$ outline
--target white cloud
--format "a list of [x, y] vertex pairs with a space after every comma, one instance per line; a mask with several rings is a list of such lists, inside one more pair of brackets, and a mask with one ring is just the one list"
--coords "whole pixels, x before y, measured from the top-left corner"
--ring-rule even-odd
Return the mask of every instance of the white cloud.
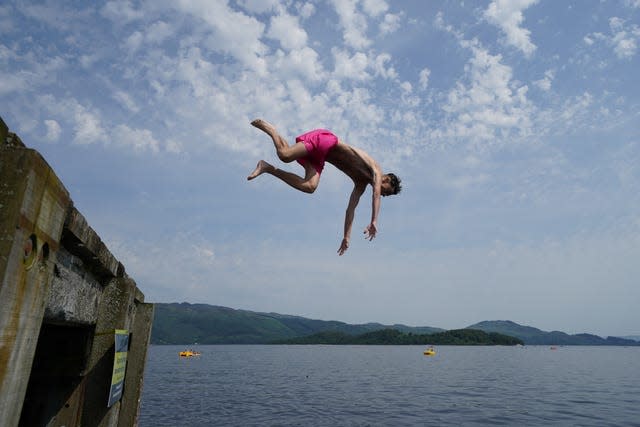
[[282, 47], [287, 50], [297, 49], [301, 49], [305, 47], [307, 42], [307, 32], [302, 28], [300, 26], [297, 18], [291, 15], [285, 14], [279, 14], [281, 15], [276, 15], [271, 18], [269, 29], [266, 34], [266, 36], [279, 41]]
[[383, 21], [380, 24], [380, 29], [381, 35], [386, 35], [394, 32], [400, 28], [401, 20], [401, 14], [385, 14]]
[[53, 28], [56, 28], [63, 31], [68, 29], [70, 24], [78, 17], [79, 13], [71, 13], [62, 6], [50, 3], [48, 4], [20, 4], [16, 7], [26, 16], [41, 22]]
[[144, 39], [144, 35], [139, 31], [135, 31], [126, 39], [124, 45], [131, 55], [132, 54], [139, 50], [143, 43]]
[[512, 81], [512, 68], [503, 64], [501, 55], [492, 55], [476, 41], [463, 41], [461, 45], [470, 49], [473, 55], [465, 68], [466, 74], [448, 94], [447, 101], [443, 107], [449, 117], [449, 122], [444, 130], [439, 129], [434, 131], [435, 135], [440, 136], [481, 140], [492, 140], [507, 134], [524, 135], [529, 133], [531, 125], [530, 104], [526, 97], [528, 87]]
[[58, 141], [61, 133], [61, 128], [57, 121], [53, 120], [46, 120], [44, 121], [46, 128], [46, 134], [45, 138], [47, 141], [54, 142]]
[[546, 92], [550, 90], [552, 81], [556, 73], [552, 70], [547, 70], [543, 79], [537, 80], [533, 82], [538, 88]]
[[159, 44], [173, 35], [174, 31], [173, 27], [165, 22], [159, 21], [152, 24], [142, 32], [143, 31], [135, 31], [127, 37], [124, 43], [124, 46], [129, 53], [131, 55], [137, 52], [146, 44], [148, 45]]
[[246, 67], [262, 75], [266, 72], [265, 62], [262, 56], [269, 50], [260, 40], [264, 32], [265, 25], [255, 18], [231, 9], [226, 2], [212, 2], [205, 0], [192, 1], [180, 0], [175, 4], [179, 11], [189, 14], [197, 21], [203, 21], [206, 25], [202, 30], [207, 31], [210, 37], [206, 41], [206, 47], [215, 52], [227, 53]]
[[616, 56], [620, 59], [628, 59], [635, 55], [637, 48], [638, 39], [640, 39], [640, 29], [637, 25], [625, 26], [625, 21], [617, 17], [613, 17], [609, 21], [611, 29], [613, 33], [611, 40]]
[[[627, 143], [611, 154], [607, 160], [607, 164], [611, 165], [611, 168], [616, 177], [620, 187], [624, 189], [627, 194], [635, 194], [637, 199], [640, 194], [640, 141]], [[631, 204], [636, 204], [632, 197], [629, 197]], [[640, 227], [640, 216], [637, 223]]]
[[347, 45], [355, 49], [362, 49], [369, 46], [372, 42], [366, 37], [367, 25], [367, 18], [356, 10], [357, 0], [331, 0], [331, 3], [337, 12], [343, 33], [344, 40]]
[[493, 0], [484, 13], [484, 16], [487, 21], [499, 27], [505, 33], [507, 44], [515, 47], [520, 50], [528, 57], [536, 50], [536, 46], [530, 41], [530, 31], [520, 26], [524, 20], [522, 12], [530, 6], [537, 3], [538, 0]]
[[429, 79], [431, 72], [429, 68], [425, 68], [420, 71], [419, 76], [419, 81], [420, 89], [424, 90], [428, 87]]
[[174, 73], [172, 78], [177, 78], [178, 80], [186, 83], [191, 89], [193, 96], [203, 99], [214, 94], [216, 90], [213, 80], [215, 77], [215, 65], [208, 61], [203, 57], [201, 49], [196, 47], [192, 47], [181, 53], [180, 57], [172, 65]]
[[97, 61], [101, 59], [100, 55], [96, 54], [97, 53], [94, 53], [90, 54], [83, 54], [79, 55], [78, 59], [78, 63], [85, 69], [90, 69]]
[[455, 30], [451, 24], [446, 24], [444, 19], [444, 15], [443, 12], [439, 11], [434, 19], [434, 26], [437, 28], [452, 34], [460, 38], [461, 36], [462, 35], [455, 31]]
[[640, 26], [633, 24], [627, 24], [625, 20], [617, 17], [613, 17], [609, 19], [609, 24], [611, 32], [607, 35], [600, 32], [596, 32], [588, 34], [583, 38], [584, 42], [589, 46], [593, 46], [596, 42], [603, 42], [612, 47], [617, 58], [622, 59], [630, 59], [636, 54], [638, 45], [640, 41]]
[[387, 2], [384, 0], [362, 0], [362, 7], [365, 12], [372, 17], [376, 17], [386, 12], [389, 8]]
[[[61, 56], [55, 55], [40, 57], [29, 50], [23, 54], [17, 45], [11, 49], [0, 43], [0, 94], [6, 94], [14, 92], [27, 91], [33, 90], [42, 86], [55, 79], [56, 74], [69, 65]], [[8, 68], [7, 64], [13, 64], [12, 68]]]
[[297, 50], [292, 50], [287, 53], [278, 51], [274, 57], [274, 64], [276, 69], [281, 71], [280, 77], [286, 80], [289, 76], [296, 77], [301, 76], [310, 81], [319, 81], [324, 77], [325, 73], [316, 51], [308, 47]]
[[237, 3], [247, 11], [249, 12], [261, 14], [271, 11], [277, 8], [280, 4], [280, 0], [238, 0]]
[[114, 143], [133, 148], [136, 152], [140, 152], [148, 150], [155, 152], [159, 152], [159, 143], [153, 136], [151, 131], [147, 129], [133, 129], [126, 125], [117, 125], [113, 130], [111, 137]]
[[158, 21], [150, 25], [146, 32], [145, 36], [146, 42], [158, 44], [162, 42], [168, 38], [173, 35], [174, 31], [172, 26], [167, 23], [162, 21]]
[[398, 78], [398, 74], [394, 67], [392, 66], [387, 67], [387, 63], [391, 62], [392, 58], [390, 54], [385, 53], [378, 55], [375, 59], [375, 63], [374, 68], [375, 66], [376, 75], [383, 76], [381, 77], [394, 80]]
[[22, 91], [30, 86], [28, 83], [24, 74], [17, 74], [0, 72], [0, 95], [5, 95], [14, 92]]
[[74, 107], [73, 115], [75, 135], [73, 141], [78, 144], [85, 145], [100, 142], [105, 142], [107, 139], [107, 134], [102, 126], [100, 118], [96, 113], [89, 111], [81, 105], [76, 103]]
[[357, 118], [359, 122], [364, 123], [372, 127], [382, 122], [385, 116], [384, 111], [381, 107], [376, 104], [371, 102], [372, 98], [371, 92], [363, 88], [355, 88], [350, 91], [344, 89], [335, 101], [341, 108], [343, 112], [348, 112], [352, 117]]
[[593, 45], [595, 41], [594, 40], [591, 36], [588, 35], [584, 37], [583, 40], [585, 43], [586, 44], [589, 46]]
[[207, 246], [198, 246], [200, 245], [192, 245], [192, 250], [196, 257], [196, 261], [200, 261], [204, 265], [213, 265], [214, 261], [215, 261], [216, 255], [214, 251], [211, 247]]
[[[245, 121], [260, 115], [281, 124], [283, 128], [317, 126], [321, 121], [326, 126], [339, 126], [355, 135], [367, 119], [372, 123], [384, 123], [384, 109], [373, 94], [375, 79], [386, 79], [395, 85], [395, 91], [402, 96], [402, 109], [407, 108], [412, 81], [401, 86], [392, 56], [372, 49], [358, 53], [344, 43], [339, 43], [330, 55], [325, 39], [316, 39], [313, 45], [324, 52], [324, 56], [313, 48], [299, 16], [288, 15], [297, 7], [289, 3], [290, 10], [280, 6], [267, 16], [251, 17], [240, 11], [236, 3], [178, 1], [165, 10], [168, 3], [145, 10], [145, 21], [119, 26], [120, 51], [126, 53], [117, 66], [119, 76], [100, 75], [99, 80], [106, 84], [106, 91], [124, 109], [140, 118], [167, 117], [161, 125], [171, 131], [160, 141], [138, 129], [134, 123], [99, 115], [96, 110], [88, 109], [82, 126], [77, 124], [76, 142], [89, 143], [103, 141], [115, 147], [128, 147], [140, 151], [161, 151], [187, 153], [216, 145], [235, 151], [257, 153], [273, 151], [236, 136], [250, 131]], [[87, 73], [101, 61], [111, 61], [110, 53], [104, 49], [97, 51], [100, 56], [83, 61]], [[183, 25], [177, 45], [161, 45], [171, 37], [175, 25]], [[279, 40], [283, 49], [271, 50], [263, 43], [265, 36]], [[354, 5], [354, 12], [366, 27], [367, 17], [361, 2]], [[340, 92], [330, 92], [329, 78], [344, 86]], [[386, 8], [379, 8], [378, 21], [384, 17]], [[371, 3], [369, 13], [376, 13], [375, 4]], [[315, 13], [315, 8], [311, 5], [304, 10]], [[174, 14], [176, 19], [168, 20], [166, 13]], [[136, 138], [124, 137], [125, 130]], [[400, 113], [405, 121], [412, 116]], [[146, 91], [150, 99], [139, 97]], [[109, 139], [117, 130], [118, 138]], [[63, 119], [60, 124], [64, 132], [65, 123]]]
[[140, 9], [136, 9], [129, 0], [112, 0], [114, 1], [109, 1], [104, 5], [100, 11], [103, 16], [117, 24], [128, 23], [144, 18], [144, 11]]
[[593, 102], [593, 97], [590, 93], [586, 92], [578, 97], [569, 101], [565, 102], [564, 106], [561, 110], [560, 118], [564, 123], [568, 124], [572, 124], [572, 120], [576, 117], [584, 113]]
[[358, 52], [351, 56], [345, 51], [338, 48], [333, 48], [332, 52], [334, 56], [335, 63], [334, 76], [339, 78], [343, 78], [357, 80], [365, 80], [371, 77], [366, 71], [369, 64], [367, 56], [363, 52]]
[[183, 152], [183, 144], [180, 142], [173, 139], [167, 139], [165, 142], [165, 148], [167, 152], [175, 154], [178, 154]]
[[[401, 14], [386, 13], [389, 7], [386, 1], [382, 0], [331, 0], [331, 3], [334, 7], [339, 18], [340, 25], [343, 31], [343, 37], [346, 45], [354, 49], [361, 50], [370, 46], [372, 42], [367, 36], [368, 26], [368, 17], [377, 20], [382, 16], [379, 25], [380, 34], [384, 35], [392, 33], [400, 27]], [[362, 12], [357, 9], [360, 4]]]
[[137, 105], [133, 98], [127, 93], [121, 90], [117, 90], [113, 95], [114, 99], [131, 112], [136, 113], [140, 111], [140, 109]]
[[317, 111], [327, 109], [328, 107], [326, 98], [321, 95], [315, 95], [307, 88], [303, 82], [298, 79], [291, 79], [287, 81], [286, 85], [289, 95], [291, 106], [299, 115], [301, 121], [305, 122], [314, 120], [314, 116], [317, 115]]
[[9, 49], [8, 47], [3, 44], [0, 44], [0, 60], [5, 61], [5, 62], [11, 60], [16, 59], [17, 57], [13, 50]]
[[302, 4], [296, 3], [296, 6], [298, 10], [298, 12], [301, 18], [306, 19], [307, 19], [312, 16], [315, 12], [316, 11], [315, 6], [311, 3], [306, 3]]

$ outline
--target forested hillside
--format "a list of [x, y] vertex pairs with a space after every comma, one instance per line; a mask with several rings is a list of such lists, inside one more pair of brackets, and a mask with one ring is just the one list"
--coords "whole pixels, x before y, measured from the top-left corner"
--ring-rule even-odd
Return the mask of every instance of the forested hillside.
[[488, 333], [480, 330], [466, 329], [453, 330], [429, 334], [422, 334], [404, 333], [394, 329], [385, 329], [353, 336], [338, 332], [324, 332], [304, 337], [285, 340], [277, 342], [284, 344], [327, 344], [342, 345], [346, 344], [355, 345], [510, 345], [525, 344], [520, 339], [496, 333]]
[[[362, 336], [358, 339], [368, 340], [363, 334], [384, 330], [395, 330], [400, 334], [393, 339], [408, 340], [422, 335], [443, 332], [449, 334], [439, 338], [450, 339], [449, 344], [460, 344], [448, 330], [432, 327], [412, 327], [400, 324], [384, 325], [379, 323], [349, 324], [343, 322], [310, 319], [299, 316], [256, 312], [203, 304], [176, 303], [164, 304], [155, 304], [155, 313], [151, 340], [151, 344], [260, 344], [285, 341], [295, 339], [315, 341], [353, 342], [353, 336]], [[464, 329], [488, 332], [516, 338], [529, 345], [612, 345], [639, 346], [640, 342], [627, 339], [612, 337], [603, 338], [592, 334], [579, 334], [571, 335], [558, 331], [546, 332], [533, 327], [520, 325], [508, 320], [479, 322]], [[383, 339], [385, 333], [375, 335], [376, 339]], [[467, 336], [462, 341], [473, 339]]]
[[355, 335], [388, 328], [392, 328], [403, 332], [420, 334], [444, 331], [440, 328], [424, 327], [411, 327], [403, 325], [384, 325], [377, 323], [354, 325], [342, 322], [317, 320], [296, 316], [273, 313], [262, 313], [204, 304], [174, 303], [167, 304], [159, 303], [155, 305], [155, 313], [151, 340], [151, 344], [248, 344], [267, 343], [279, 340], [310, 335], [326, 331], [333, 331], [351, 335]]

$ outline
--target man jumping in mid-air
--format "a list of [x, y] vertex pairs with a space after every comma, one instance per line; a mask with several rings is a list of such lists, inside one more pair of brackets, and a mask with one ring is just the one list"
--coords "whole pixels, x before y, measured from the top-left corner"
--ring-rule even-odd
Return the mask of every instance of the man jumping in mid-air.
[[355, 209], [368, 184], [371, 184], [373, 190], [371, 223], [364, 230], [365, 237], [371, 241], [377, 234], [377, 219], [380, 206], [381, 196], [397, 194], [401, 191], [400, 179], [396, 175], [389, 173], [383, 175], [379, 165], [365, 152], [342, 142], [333, 134], [329, 131], [324, 129], [317, 129], [296, 137], [296, 144], [290, 145], [278, 134], [274, 126], [263, 120], [258, 119], [251, 122], [252, 125], [268, 134], [273, 140], [278, 156], [283, 162], [288, 163], [296, 160], [306, 169], [304, 178], [292, 173], [281, 170], [263, 160], [259, 161], [255, 169], [246, 179], [251, 180], [264, 173], [270, 174], [280, 179], [294, 188], [307, 193], [313, 193], [318, 185], [325, 161], [331, 163], [351, 178], [354, 183], [354, 188], [351, 194], [345, 216], [344, 231], [344, 236], [338, 251], [338, 255], [343, 255], [349, 246], [351, 230]]

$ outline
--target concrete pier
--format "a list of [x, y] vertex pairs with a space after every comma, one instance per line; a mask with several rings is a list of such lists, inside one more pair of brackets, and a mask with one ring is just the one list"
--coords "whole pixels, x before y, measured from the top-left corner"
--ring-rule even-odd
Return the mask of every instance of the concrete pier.
[[[45, 160], [37, 151], [27, 148], [0, 118], [0, 408], [1, 426], [136, 426], [154, 306], [144, 302], [144, 296], [133, 279], [127, 276], [124, 266], [112, 254], [75, 206], [69, 193]], [[129, 345], [123, 390], [120, 400], [109, 407], [107, 403], [111, 387], [115, 348], [114, 333], [116, 329], [129, 331]]]

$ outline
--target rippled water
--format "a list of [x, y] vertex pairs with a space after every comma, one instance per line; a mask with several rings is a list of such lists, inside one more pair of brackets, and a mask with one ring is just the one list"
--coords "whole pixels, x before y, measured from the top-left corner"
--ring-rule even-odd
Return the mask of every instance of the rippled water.
[[439, 346], [435, 357], [425, 357], [421, 346], [296, 346], [220, 345], [197, 347], [203, 353], [199, 358], [179, 359], [178, 353], [183, 347], [167, 346], [151, 346], [147, 363], [140, 418], [140, 426], [204, 426], [293, 425], [316, 426], [486, 425], [539, 425], [640, 426], [640, 347], [558, 347], [555, 351], [546, 346], [506, 347], [473, 347]]

